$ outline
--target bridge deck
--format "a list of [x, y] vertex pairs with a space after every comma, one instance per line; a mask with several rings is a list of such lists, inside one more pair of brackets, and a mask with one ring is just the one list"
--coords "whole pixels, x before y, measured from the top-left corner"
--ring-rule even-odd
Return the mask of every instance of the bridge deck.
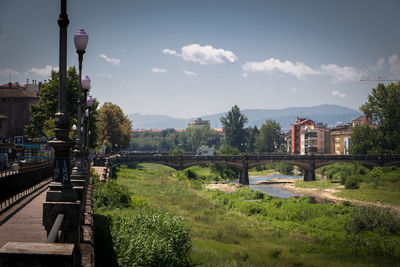
[[43, 203], [45, 202], [46, 194], [48, 188], [47, 187], [40, 189], [0, 216], [0, 248], [8, 242], [12, 241], [15, 242], [46, 242], [46, 232], [42, 224]]

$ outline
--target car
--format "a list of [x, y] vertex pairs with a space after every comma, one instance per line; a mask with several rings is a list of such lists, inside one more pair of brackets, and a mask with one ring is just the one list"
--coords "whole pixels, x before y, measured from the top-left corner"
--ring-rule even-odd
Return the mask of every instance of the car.
[[159, 154], [155, 154], [152, 156], [157, 157], [161, 157], [163, 155]]

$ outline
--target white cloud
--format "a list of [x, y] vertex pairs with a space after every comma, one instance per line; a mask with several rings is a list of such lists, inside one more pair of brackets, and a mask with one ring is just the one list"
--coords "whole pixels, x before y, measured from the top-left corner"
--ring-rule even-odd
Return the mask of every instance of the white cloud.
[[249, 77], [248, 73], [242, 73], [242, 77], [246, 78]]
[[337, 96], [341, 98], [347, 97], [346, 96], [346, 94], [342, 93], [337, 90], [334, 90], [330, 93], [334, 96]]
[[103, 58], [105, 60], [110, 63], [114, 64], [115, 65], [119, 65], [120, 63], [120, 59], [109, 57], [104, 54], [100, 54], [99, 57]]
[[112, 78], [112, 75], [108, 73], [100, 73], [98, 74], [100, 77], [111, 78]]
[[293, 93], [297, 92], [297, 89], [295, 88], [291, 88], [291, 90]]
[[13, 77], [18, 76], [19, 78], [20, 74], [19, 72], [12, 69], [7, 68], [5, 69], [0, 70], [0, 76], [7, 77], [10, 75], [11, 77], [15, 76]]
[[244, 71], [251, 72], [266, 72], [266, 73], [275, 71], [295, 76], [298, 80], [304, 79], [304, 76], [309, 75], [316, 75], [320, 73], [318, 70], [315, 70], [301, 62], [294, 63], [287, 60], [282, 63], [279, 59], [271, 58], [261, 62], [246, 62], [242, 67]]
[[198, 74], [197, 73], [185, 70], [184, 73], [185, 74], [189, 76], [198, 76]]
[[400, 74], [400, 61], [398, 60], [398, 56], [395, 54], [388, 58], [388, 62], [390, 67], [390, 72], [394, 74]]
[[342, 67], [340, 67], [334, 64], [325, 64], [321, 66], [321, 69], [323, 73], [331, 76], [334, 78], [333, 82], [344, 81], [359, 81], [361, 76], [366, 74], [354, 68], [346, 66]]
[[374, 71], [381, 70], [384, 68], [385, 63], [385, 59], [382, 57], [378, 59], [376, 64], [375, 65], [370, 67], [370, 69]]
[[50, 76], [52, 70], [54, 70], [58, 71], [58, 67], [52, 67], [51, 65], [47, 65], [43, 68], [32, 68], [28, 70], [25, 74], [26, 76], [31, 75], [46, 76]]
[[233, 63], [238, 60], [237, 56], [231, 51], [219, 48], [217, 49], [210, 45], [201, 46], [198, 44], [190, 44], [181, 48], [181, 54], [177, 53], [175, 50], [165, 49], [163, 51], [164, 54], [167, 54], [182, 57], [186, 61], [190, 61], [202, 64], [202, 65], [224, 63]]
[[165, 55], [166, 54], [180, 56], [175, 50], [165, 49], [162, 51]]
[[168, 71], [165, 69], [159, 69], [161, 68], [152, 67], [151, 70], [153, 73], [165, 73]]
[[123, 53], [126, 53], [126, 50], [122, 48], [122, 49], [119, 50]]
[[279, 59], [271, 58], [264, 61], [256, 62], [247, 62], [241, 66], [245, 72], [257, 72], [274, 73], [274, 72], [292, 75], [296, 77], [299, 80], [304, 80], [307, 75], [327, 75], [333, 77], [333, 83], [339, 82], [350, 81], [359, 81], [360, 77], [365, 73], [352, 67], [345, 66], [341, 67], [334, 64], [324, 64], [319, 68], [313, 68], [309, 66], [302, 62], [296, 62], [294, 63], [288, 60], [284, 61], [280, 61]]

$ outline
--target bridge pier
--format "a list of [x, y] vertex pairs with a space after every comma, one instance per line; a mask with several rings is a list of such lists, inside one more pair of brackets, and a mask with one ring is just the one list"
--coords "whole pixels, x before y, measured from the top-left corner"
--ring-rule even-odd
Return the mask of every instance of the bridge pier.
[[311, 169], [304, 169], [304, 172], [303, 181], [315, 181], [315, 169], [309, 170]]
[[247, 158], [248, 160], [248, 156], [246, 154], [243, 158], [243, 166], [241, 170], [240, 171], [239, 184], [245, 185], [249, 185], [249, 179], [248, 170], [249, 168]]
[[240, 184], [244, 185], [248, 185], [249, 183], [248, 169], [244, 169], [246, 170], [240, 170], [239, 183]]

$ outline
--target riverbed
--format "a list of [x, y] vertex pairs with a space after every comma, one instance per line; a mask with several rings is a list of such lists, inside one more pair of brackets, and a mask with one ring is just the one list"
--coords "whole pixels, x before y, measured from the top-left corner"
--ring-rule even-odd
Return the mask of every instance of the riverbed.
[[254, 190], [258, 190], [266, 194], [272, 195], [272, 196], [286, 199], [295, 196], [300, 196], [300, 194], [297, 194], [289, 191], [279, 186], [272, 184], [262, 184], [262, 182], [267, 182], [272, 180], [277, 181], [281, 180], [279, 179], [286, 180], [295, 180], [299, 179], [300, 181], [303, 177], [302, 176], [284, 175], [270, 175], [272, 176], [253, 177], [249, 177], [249, 188], [253, 189]]

